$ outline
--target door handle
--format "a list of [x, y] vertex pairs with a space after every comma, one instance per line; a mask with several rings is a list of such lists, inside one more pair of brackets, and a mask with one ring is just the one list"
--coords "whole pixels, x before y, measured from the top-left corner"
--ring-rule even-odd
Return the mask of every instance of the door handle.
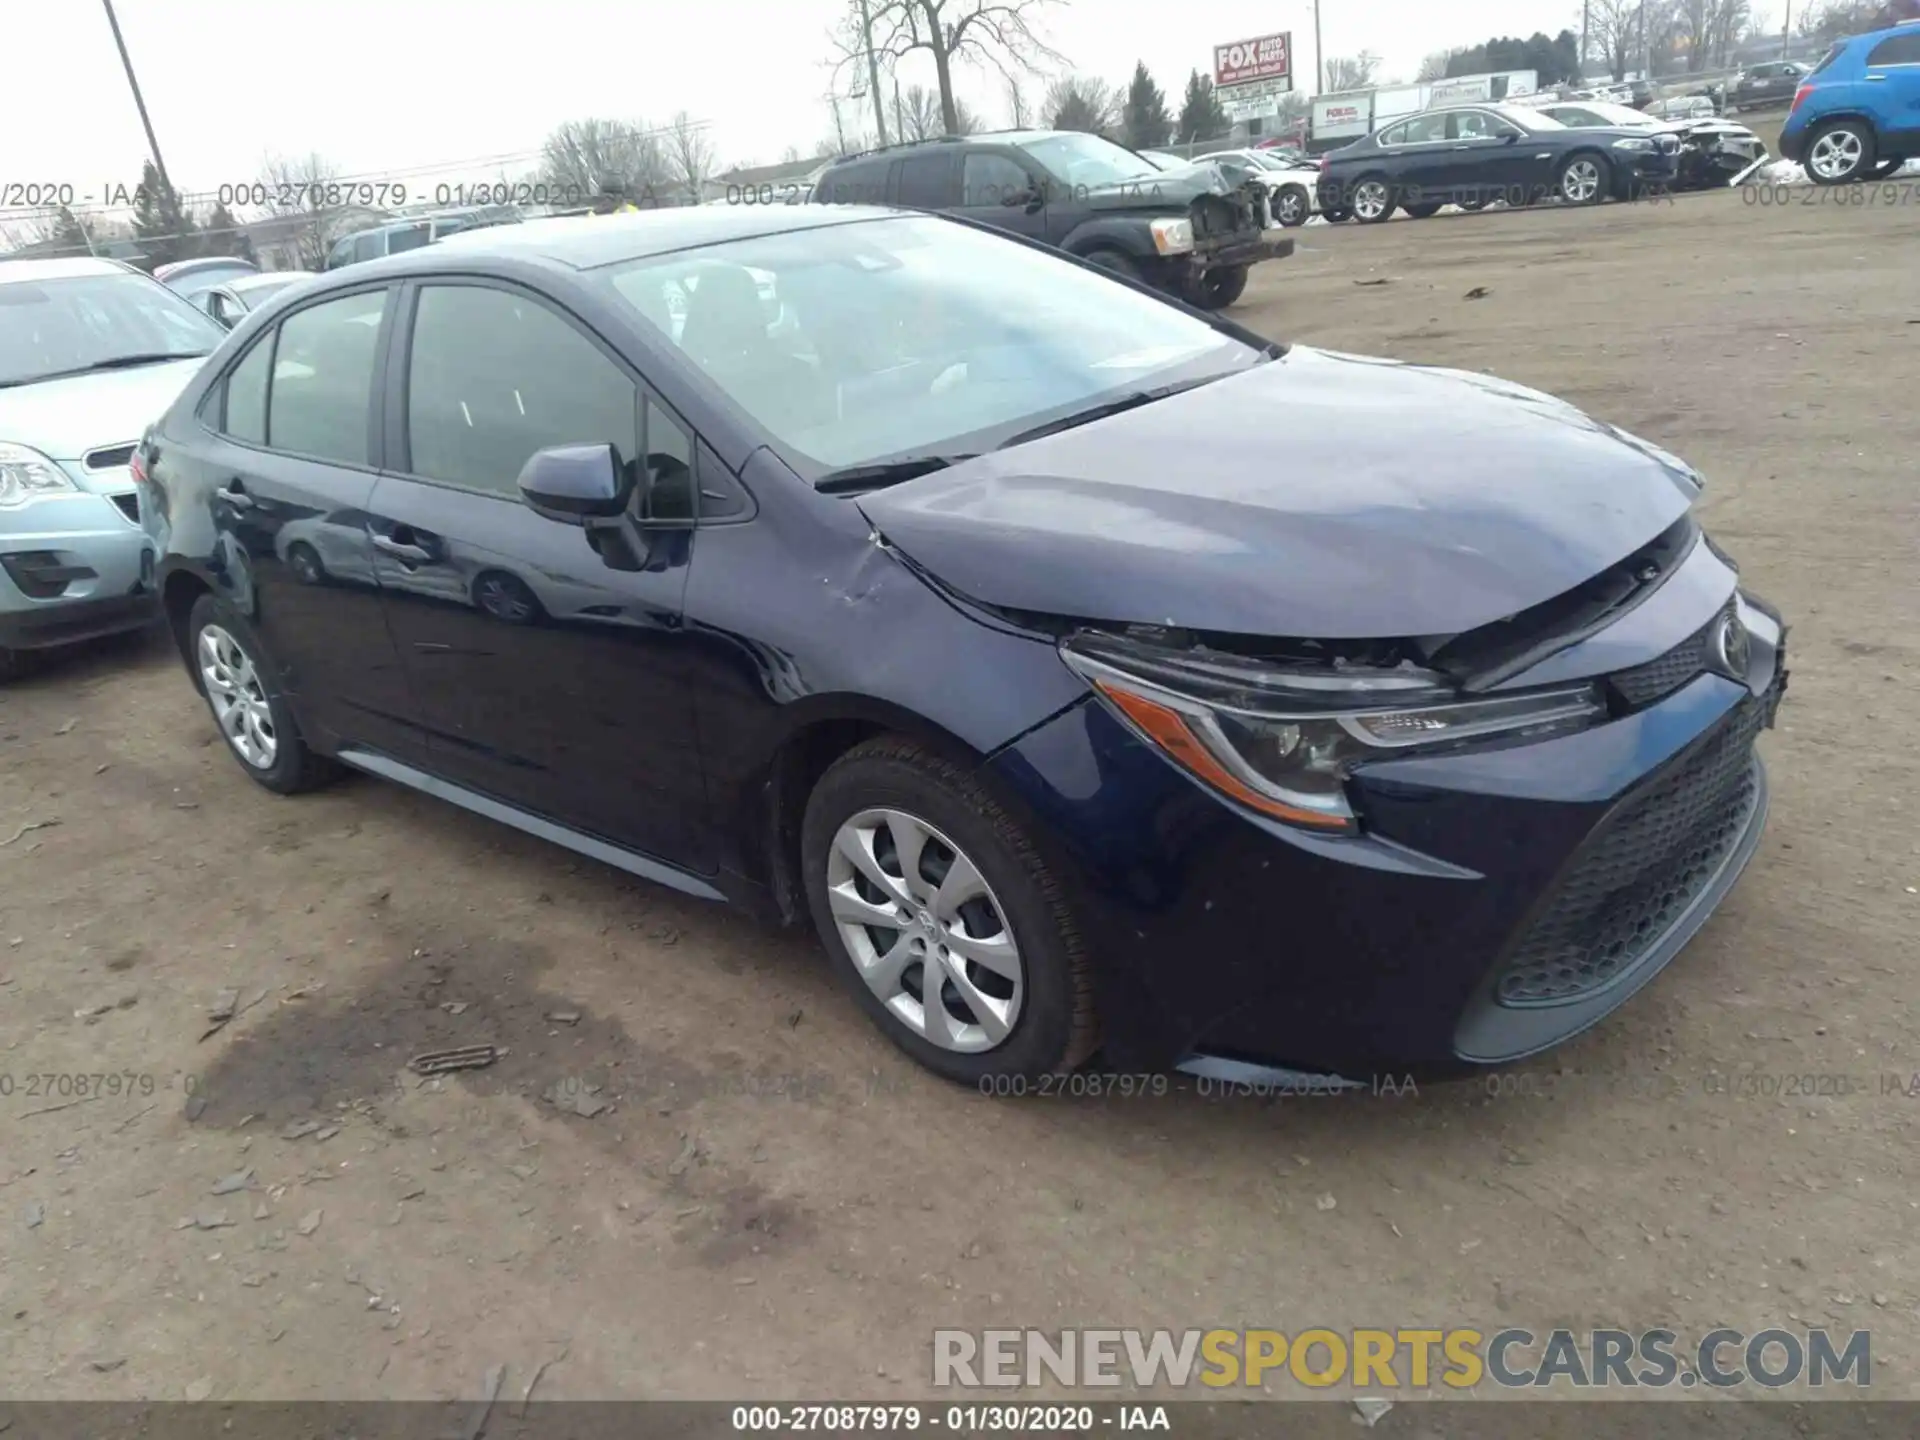
[[1882, 74], [1869, 74], [1863, 77], [1866, 81], [1875, 82], [1884, 82], [1887, 77]]
[[253, 508], [257, 503], [246, 491], [243, 483], [237, 476], [219, 494], [231, 507], [242, 510]]
[[420, 546], [397, 541], [388, 536], [380, 534], [371, 534], [371, 544], [377, 549], [399, 560], [404, 564], [415, 565], [425, 562], [430, 558], [428, 551]]

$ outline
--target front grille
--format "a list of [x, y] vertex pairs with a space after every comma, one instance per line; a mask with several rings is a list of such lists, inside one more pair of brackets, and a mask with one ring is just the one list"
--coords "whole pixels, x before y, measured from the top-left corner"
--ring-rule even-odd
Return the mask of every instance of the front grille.
[[140, 520], [138, 491], [123, 492], [109, 497], [112, 501], [126, 516], [130, 520], [137, 524]]
[[1613, 674], [1610, 678], [1612, 685], [1629, 704], [1636, 708], [1649, 704], [1677, 690], [1708, 669], [1714, 632], [1733, 605], [1729, 604], [1685, 641], [1651, 662]]
[[90, 472], [123, 467], [127, 465], [137, 447], [137, 442], [94, 450], [83, 456], [83, 463]]
[[1582, 849], [1555, 894], [1512, 950], [1496, 981], [1495, 996], [1504, 1006], [1525, 1007], [1559, 1004], [1579, 999], [1628, 971], [1656, 945], [1721, 872], [1750, 825], [1760, 797], [1760, 778], [1752, 747], [1772, 704], [1771, 697], [1746, 701], [1692, 756], [1617, 809]]

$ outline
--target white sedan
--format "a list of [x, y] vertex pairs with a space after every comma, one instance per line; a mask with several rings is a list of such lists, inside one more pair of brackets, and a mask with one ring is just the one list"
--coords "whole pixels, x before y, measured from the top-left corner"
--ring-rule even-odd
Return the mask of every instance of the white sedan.
[[1247, 148], [1214, 152], [1196, 157], [1196, 164], [1212, 160], [1248, 169], [1268, 189], [1270, 207], [1274, 222], [1287, 229], [1303, 225], [1317, 210], [1316, 190], [1319, 174], [1317, 163], [1290, 157], [1288, 153], [1269, 149]]

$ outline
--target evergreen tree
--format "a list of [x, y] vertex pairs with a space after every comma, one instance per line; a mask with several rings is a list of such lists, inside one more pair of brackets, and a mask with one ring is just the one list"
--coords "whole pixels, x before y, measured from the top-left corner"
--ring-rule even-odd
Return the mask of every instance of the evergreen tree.
[[1142, 60], [1136, 66], [1128, 91], [1123, 114], [1124, 143], [1135, 150], [1156, 149], [1167, 144], [1172, 128], [1172, 122], [1167, 112], [1163, 92], [1153, 80]]
[[1212, 79], [1195, 69], [1190, 75], [1177, 127], [1178, 139], [1183, 143], [1216, 138], [1230, 132], [1231, 123], [1217, 97]]
[[135, 240], [143, 255], [145, 267], [149, 270], [193, 255], [197, 246], [192, 223], [172, 186], [162, 181], [154, 164], [150, 160], [143, 165], [141, 182], [136, 189], [132, 223]]
[[56, 216], [54, 232], [50, 238], [59, 246], [57, 253], [61, 258], [84, 257], [92, 253], [88, 232], [81, 221], [76, 217], [70, 207], [61, 206]]
[[225, 204], [216, 202], [203, 224], [199, 239], [202, 253], [210, 255], [231, 255], [257, 264], [257, 258], [240, 222]]

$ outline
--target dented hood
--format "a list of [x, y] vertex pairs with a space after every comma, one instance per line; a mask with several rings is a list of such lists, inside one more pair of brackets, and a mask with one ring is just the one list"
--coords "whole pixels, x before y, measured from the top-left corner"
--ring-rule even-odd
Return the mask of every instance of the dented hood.
[[1282, 358], [1194, 390], [862, 497], [860, 506], [884, 539], [953, 590], [996, 607], [1083, 619], [1316, 640], [1454, 635], [1504, 618], [1569, 590], [1659, 535], [1686, 511], [1699, 489], [1697, 475], [1675, 457], [1538, 392], [1479, 375], [1295, 347]]

